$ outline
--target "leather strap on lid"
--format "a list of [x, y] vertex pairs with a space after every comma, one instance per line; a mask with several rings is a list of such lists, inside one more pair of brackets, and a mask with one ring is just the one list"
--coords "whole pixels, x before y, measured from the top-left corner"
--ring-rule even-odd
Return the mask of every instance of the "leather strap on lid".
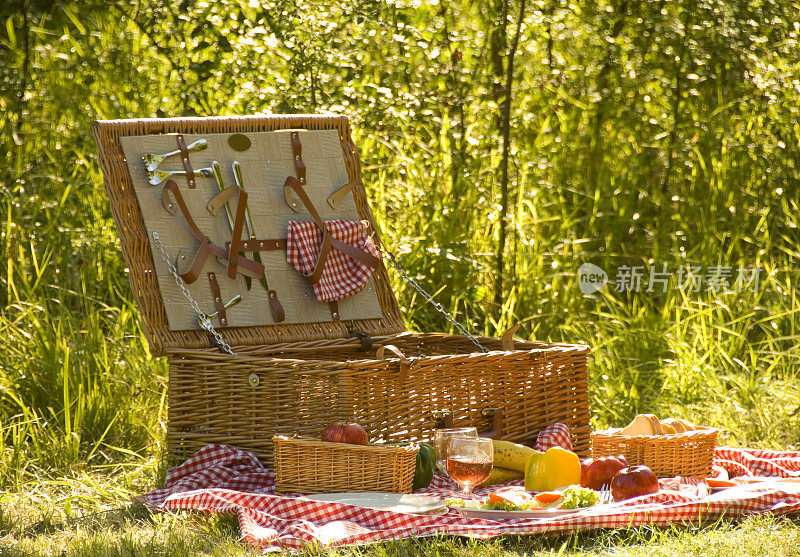
[[181, 157], [186, 174], [188, 187], [191, 189], [195, 189], [196, 185], [194, 172], [189, 160], [189, 153], [183, 134], [177, 133], [177, 144], [181, 153]]
[[180, 274], [182, 280], [187, 284], [192, 284], [198, 279], [201, 271], [212, 251], [212, 243], [208, 237], [204, 237], [199, 248], [196, 252], [188, 270], [185, 272]]
[[306, 184], [306, 167], [302, 159], [302, 146], [299, 137], [299, 133], [296, 131], [292, 131], [290, 135], [293, 156], [297, 177], [301, 184]]
[[347, 194], [351, 193], [356, 185], [361, 184], [361, 180], [350, 182], [339, 188], [335, 191], [328, 197], [327, 201], [329, 205], [332, 209], [336, 210], [338, 206]]
[[318, 258], [313, 272], [309, 275], [303, 275], [311, 285], [317, 284], [321, 279], [325, 264], [331, 248], [331, 235], [326, 231], [323, 236], [323, 239]]
[[227, 321], [226, 308], [221, 296], [220, 289], [214, 272], [207, 273], [212, 295], [214, 299], [214, 305], [220, 321], [220, 325], [224, 327], [227, 326]]
[[338, 303], [337, 301], [331, 301], [333, 302], [329, 302], [329, 307], [331, 315], [333, 321], [340, 321], [340, 316], [339, 312]]
[[268, 290], [267, 292], [271, 311], [272, 313], [273, 319], [276, 323], [281, 322], [285, 320], [285, 313], [283, 308], [278, 298], [276, 290]]
[[234, 186], [232, 187], [227, 187], [221, 191], [210, 200], [207, 205], [207, 210], [212, 216], [216, 216], [220, 209], [240, 191], [240, 187]]
[[241, 251], [249, 252], [274, 251], [286, 251], [287, 239], [255, 239], [242, 240], [240, 248]]
[[235, 217], [231, 243], [229, 251], [228, 268], [228, 277], [232, 280], [236, 278], [238, 266], [240, 247], [242, 241], [241, 236], [244, 224], [246, 211], [246, 206], [248, 193], [244, 190], [240, 188], [238, 198], [236, 216]]

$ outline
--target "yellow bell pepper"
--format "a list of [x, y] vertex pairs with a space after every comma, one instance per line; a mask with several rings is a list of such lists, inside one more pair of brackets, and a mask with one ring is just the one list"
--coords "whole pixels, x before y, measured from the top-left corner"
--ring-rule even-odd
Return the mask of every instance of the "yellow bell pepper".
[[525, 475], [525, 489], [529, 491], [549, 491], [561, 487], [580, 484], [581, 468], [579, 457], [575, 453], [559, 447], [554, 447], [549, 449], [544, 453], [538, 451], [531, 455]]

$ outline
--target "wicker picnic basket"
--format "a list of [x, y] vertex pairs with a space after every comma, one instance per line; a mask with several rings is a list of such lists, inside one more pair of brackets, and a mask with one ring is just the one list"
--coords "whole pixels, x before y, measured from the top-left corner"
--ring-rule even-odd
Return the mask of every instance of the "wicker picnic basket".
[[[92, 124], [106, 186], [135, 295], [153, 354], [166, 356], [169, 364], [169, 421], [166, 439], [172, 462], [182, 461], [207, 443], [231, 444], [252, 451], [269, 467], [273, 464], [273, 435], [319, 436], [323, 426], [335, 420], [356, 420], [366, 428], [372, 441], [418, 441], [431, 439], [434, 413], [445, 409], [451, 413], [454, 425], [491, 426], [485, 414], [490, 407], [503, 413], [503, 439], [533, 443], [540, 429], [561, 421], [570, 428], [576, 453], [587, 455], [590, 447], [586, 362], [588, 348], [583, 345], [512, 341], [510, 335], [502, 339], [407, 331], [381, 259], [361, 292], [337, 303], [317, 303], [309, 286], [285, 260], [287, 222], [308, 216], [281, 186], [302, 175], [308, 198], [302, 201], [316, 208], [323, 219], [340, 218], [367, 222], [377, 243], [376, 227], [361, 180], [360, 162], [346, 117], [313, 115], [99, 121]], [[251, 265], [260, 244], [263, 276], [248, 281], [233, 270], [236, 235], [210, 210], [221, 191], [213, 192], [209, 171], [200, 167], [214, 164], [211, 159], [242, 165], [244, 180], [250, 186], [247, 210], [252, 211], [251, 242], [243, 241], [239, 269]], [[168, 158], [161, 166], [172, 174], [161, 190], [152, 185], [153, 175], [145, 172], [143, 153], [163, 153], [178, 144], [182, 157]], [[182, 283], [177, 279], [184, 258], [195, 271], [201, 266], [208, 279]], [[195, 265], [200, 250], [209, 243], [217, 251], [200, 265]], [[207, 149], [189, 154], [185, 144], [207, 141]], [[182, 193], [184, 217], [173, 209]], [[221, 302], [244, 300], [233, 308]], [[283, 306], [275, 312], [276, 297]], [[195, 227], [187, 226], [191, 214]]]
[[275, 450], [276, 492], [282, 493], [363, 492], [378, 492], [411, 493], [419, 445], [369, 445], [365, 446], [325, 442], [310, 438], [290, 437], [280, 435], [273, 438]]
[[685, 477], [706, 478], [710, 476], [718, 432], [716, 428], [704, 428], [675, 434], [627, 436], [600, 431], [592, 433], [592, 452], [594, 457], [623, 454], [631, 465], [646, 465], [659, 477], [681, 476]]

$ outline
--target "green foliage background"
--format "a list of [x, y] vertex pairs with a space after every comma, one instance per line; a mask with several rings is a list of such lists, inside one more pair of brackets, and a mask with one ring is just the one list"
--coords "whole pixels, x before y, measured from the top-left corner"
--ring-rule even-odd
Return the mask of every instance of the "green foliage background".
[[[166, 363], [150, 358], [132, 298], [89, 129], [91, 120], [132, 117], [333, 111], [351, 116], [381, 234], [406, 267], [443, 304], [478, 333], [495, 334], [520, 320], [522, 336], [555, 341], [584, 341], [592, 345], [592, 403], [597, 425], [624, 423], [640, 410], [682, 416], [723, 427], [728, 442], [789, 447], [800, 443], [797, 330], [800, 325], [797, 294], [800, 59], [800, 8], [792, 1], [608, 0], [357, 1], [349, 3], [314, 1], [11, 0], [0, 4], [0, 255], [0, 482], [14, 486], [42, 473], [91, 466], [146, 466], [158, 460], [165, 420]], [[623, 265], [684, 267], [717, 265], [764, 269], [758, 289], [689, 292], [672, 285], [664, 292], [620, 293], [611, 288], [590, 298], [578, 290], [576, 272], [582, 262], [592, 262], [613, 273]], [[401, 281], [394, 282], [411, 329], [449, 331], [449, 324]], [[508, 182], [503, 181], [503, 107], [509, 101]], [[506, 79], [513, 58], [510, 96]]]

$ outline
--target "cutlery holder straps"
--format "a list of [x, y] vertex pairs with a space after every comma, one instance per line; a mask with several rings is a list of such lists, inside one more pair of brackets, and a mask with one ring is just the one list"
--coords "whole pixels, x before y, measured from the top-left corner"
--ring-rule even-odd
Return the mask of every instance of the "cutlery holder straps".
[[[166, 210], [171, 213], [174, 207], [173, 200], [180, 210], [192, 232], [201, 244], [194, 257], [189, 269], [181, 274], [181, 277], [188, 285], [196, 281], [205, 262], [212, 253], [224, 261], [229, 261], [230, 254], [234, 253], [233, 249], [225, 249], [212, 243], [210, 239], [200, 230], [190, 213], [176, 182], [169, 179], [162, 188], [162, 201]], [[237, 267], [243, 273], [256, 279], [264, 273], [264, 266], [252, 260], [242, 256], [237, 256]], [[241, 237], [241, 226], [238, 233]]]
[[208, 272], [208, 278], [212, 295], [214, 299], [214, 305], [219, 318], [220, 325], [224, 327], [227, 326], [227, 316], [225, 302], [222, 300], [220, 288], [216, 278], [216, 274], [212, 272]]
[[189, 152], [182, 133], [178, 133], [176, 137], [178, 147], [180, 151], [181, 157], [186, 174], [187, 182], [189, 189], [195, 189], [196, 185], [194, 172], [189, 159]]

